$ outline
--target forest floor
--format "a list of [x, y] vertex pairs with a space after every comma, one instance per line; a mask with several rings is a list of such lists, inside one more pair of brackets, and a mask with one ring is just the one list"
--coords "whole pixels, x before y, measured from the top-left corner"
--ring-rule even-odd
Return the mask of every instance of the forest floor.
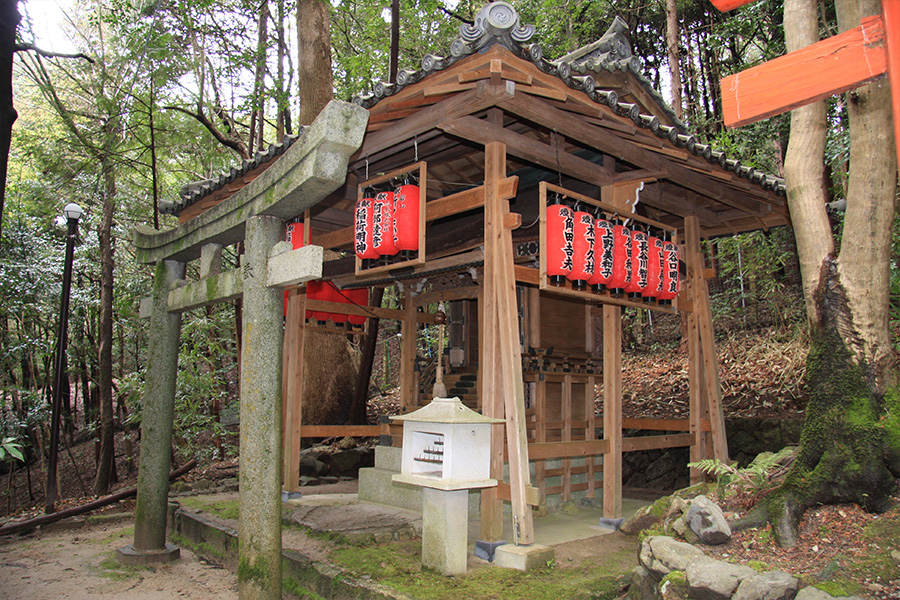
[[[836, 579], [831, 591], [848, 591], [873, 599], [900, 598], [899, 554], [889, 552], [900, 547], [900, 498], [886, 515], [869, 515], [854, 505], [828, 506], [809, 511], [803, 516], [801, 541], [795, 549], [781, 550], [775, 546], [769, 531], [763, 528], [737, 532], [729, 544], [704, 550], [716, 557], [795, 573], [808, 583]], [[91, 528], [90, 533], [62, 528], [0, 539], [0, 571], [27, 579], [33, 569], [58, 569], [62, 582], [85, 570], [94, 579], [84, 582], [80, 590], [108, 598], [153, 598], [157, 588], [166, 590], [167, 596], [210, 597], [193, 593], [193, 584], [214, 586], [218, 597], [234, 597], [233, 575], [207, 564], [187, 552], [181, 568], [164, 567], [141, 575], [139, 581], [113, 572], [109, 540], [120, 537], [124, 546], [131, 534], [126, 523]], [[743, 333], [717, 340], [725, 409], [728, 417], [802, 417], [807, 394], [802, 383], [807, 341], [798, 333], [767, 333], [763, 334]], [[625, 416], [630, 417], [681, 418], [687, 417], [687, 349], [674, 344], [626, 353], [624, 361]], [[0, 491], [0, 524], [42, 514], [41, 468], [32, 465], [30, 493], [25, 469], [16, 470], [11, 478], [4, 474]], [[94, 442], [86, 442], [61, 455], [61, 497], [56, 509], [72, 507], [94, 499], [83, 491], [89, 490], [94, 457]], [[237, 476], [238, 462], [234, 460], [204, 460], [184, 478], [189, 481], [207, 480], [214, 481]], [[136, 469], [127, 469], [127, 456], [117, 455], [119, 479], [114, 491], [136, 485]], [[387, 394], [370, 403], [375, 412], [389, 411], [396, 401], [395, 394]], [[94, 515], [132, 512], [133, 499], [95, 511]], [[236, 445], [235, 433], [231, 431], [228, 442]], [[41, 543], [49, 554], [39, 555]], [[119, 434], [117, 448], [124, 448]], [[131, 581], [117, 586], [112, 581]], [[91, 597], [83, 593], [72, 597]], [[15, 597], [0, 592], [0, 597]]]

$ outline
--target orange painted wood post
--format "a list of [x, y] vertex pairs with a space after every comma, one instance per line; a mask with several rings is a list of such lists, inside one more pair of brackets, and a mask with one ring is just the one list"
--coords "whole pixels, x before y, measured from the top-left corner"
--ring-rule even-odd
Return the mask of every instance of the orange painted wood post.
[[888, 72], [884, 22], [880, 15], [862, 18], [858, 27], [725, 78], [721, 81], [724, 124], [729, 127], [744, 125], [812, 103], [857, 87]]

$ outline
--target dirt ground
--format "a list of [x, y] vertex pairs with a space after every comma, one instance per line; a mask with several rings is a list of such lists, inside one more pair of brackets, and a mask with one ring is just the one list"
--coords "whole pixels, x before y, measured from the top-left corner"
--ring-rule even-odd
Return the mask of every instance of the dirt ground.
[[116, 549], [130, 543], [133, 535], [132, 517], [125, 518], [72, 530], [71, 525], [27, 535], [0, 538], [0, 598], [7, 600], [103, 599], [108, 600], [169, 600], [173, 598], [204, 600], [211, 598], [229, 600], [237, 598], [237, 577], [228, 570], [208, 563], [182, 548], [180, 561], [148, 568], [120, 565], [115, 558]]

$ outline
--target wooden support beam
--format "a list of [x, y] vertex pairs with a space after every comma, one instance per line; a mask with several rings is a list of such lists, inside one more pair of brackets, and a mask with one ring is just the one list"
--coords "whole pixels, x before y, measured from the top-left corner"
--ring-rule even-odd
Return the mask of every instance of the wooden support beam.
[[[525, 491], [525, 495], [526, 501], [529, 506], [540, 506], [544, 500], [544, 495], [539, 488], [530, 485]], [[511, 489], [509, 484], [504, 482], [499, 482], [497, 488], [497, 493], [500, 500], [511, 502]]]
[[684, 434], [662, 435], [628, 438], [623, 439], [622, 446], [623, 452], [629, 452], [692, 446], [694, 438], [693, 434], [688, 433]]
[[[667, 173], [666, 178], [681, 185], [748, 213], [762, 216], [771, 212], [771, 207], [762, 203], [742, 192], [710, 178], [666, 157], [628, 142], [597, 127], [586, 124], [583, 120], [564, 111], [549, 107], [543, 102], [520, 94], [499, 104], [503, 109], [557, 131], [567, 137], [584, 143], [604, 153], [651, 171]], [[563, 171], [572, 176], [578, 176], [570, 171], [561, 163]]]
[[300, 429], [301, 436], [308, 438], [313, 437], [317, 438], [344, 437], [348, 436], [355, 437], [376, 437], [382, 433], [382, 425], [303, 425]]
[[283, 347], [282, 404], [283, 490], [290, 492], [299, 492], [302, 410], [304, 351], [304, 319], [306, 308], [306, 297], [305, 290], [295, 289], [289, 290]]
[[509, 154], [552, 170], [560, 170], [592, 185], [603, 186], [611, 183], [611, 177], [602, 170], [599, 165], [565, 152], [558, 152], [550, 145], [542, 143], [530, 137], [512, 131], [484, 120], [468, 116], [440, 120], [436, 127], [450, 134], [480, 144], [487, 144], [494, 140], [505, 144]]
[[622, 430], [622, 340], [621, 307], [605, 303], [603, 307], [603, 423], [604, 440], [609, 446], [608, 452], [604, 455], [603, 466], [603, 513], [605, 518], [620, 518], [622, 513], [622, 453], [623, 449]]
[[361, 147], [350, 159], [351, 163], [368, 157], [371, 162], [380, 159], [380, 153], [386, 150], [394, 152], [398, 143], [434, 128], [434, 124], [443, 118], [474, 114], [489, 108], [504, 99], [513, 96], [515, 92], [515, 85], [512, 81], [504, 82], [499, 86], [493, 86], [487, 81], [479, 81], [475, 89], [452, 96], [397, 122], [390, 127], [368, 134], [365, 138]]
[[699, 334], [700, 354], [702, 358], [703, 376], [701, 383], [707, 397], [714, 453], [714, 458], [723, 462], [728, 462], [728, 452], [719, 376], [707, 282], [703, 277], [703, 259], [700, 246], [700, 231], [699, 222], [696, 217], [687, 217], [685, 221], [685, 242], [688, 277], [691, 281], [691, 289]]
[[404, 299], [404, 307], [405, 317], [401, 323], [400, 389], [400, 408], [402, 414], [418, 404], [418, 390], [416, 384], [415, 370], [417, 327], [417, 311], [412, 290], [408, 290]]
[[526, 488], [530, 486], [524, 400], [524, 386], [521, 361], [511, 231], [504, 226], [505, 217], [509, 212], [508, 202], [499, 195], [499, 182], [506, 177], [506, 147], [502, 142], [492, 141], [485, 145], [485, 297], [494, 299], [491, 310], [485, 314], [487, 321], [484, 325], [495, 330], [493, 346], [488, 346], [487, 355], [479, 359], [494, 364], [491, 380], [492, 392], [502, 397], [506, 416], [506, 433], [509, 458], [509, 477], [516, 546], [534, 544], [533, 516], [526, 500]]
[[[344, 303], [307, 299], [307, 309], [313, 311], [369, 317], [391, 320], [405, 320], [409, 316], [407, 310], [387, 309], [378, 307], [360, 306]], [[435, 314], [416, 311], [414, 317], [417, 323], [438, 324], [438, 318]]]
[[861, 19], [861, 26], [725, 78], [721, 82], [724, 124], [729, 127], [744, 125], [812, 103], [854, 88], [885, 74], [888, 67], [884, 22], [881, 16], [869, 16]]

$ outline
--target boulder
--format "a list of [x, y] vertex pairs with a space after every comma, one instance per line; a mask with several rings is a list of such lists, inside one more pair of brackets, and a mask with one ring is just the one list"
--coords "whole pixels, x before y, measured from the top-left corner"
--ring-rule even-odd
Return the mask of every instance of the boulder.
[[628, 600], [660, 600], [660, 596], [658, 590], [657, 580], [653, 578], [650, 572], [642, 566], [639, 565], [633, 569], [627, 595], [624, 597]]
[[361, 463], [361, 458], [359, 452], [354, 448], [349, 450], [344, 450], [334, 453], [330, 458], [330, 462], [333, 469], [339, 473], [346, 473], [353, 472], [358, 469]]
[[737, 589], [732, 600], [793, 600], [797, 594], [799, 587], [799, 581], [788, 573], [781, 571], [769, 571], [751, 576], [744, 580]]
[[693, 499], [686, 517], [686, 521], [691, 530], [698, 536], [703, 543], [713, 545], [725, 543], [731, 538], [731, 530], [720, 508], [704, 495], [699, 495]]
[[706, 557], [701, 550], [689, 544], [667, 536], [650, 536], [643, 541], [639, 552], [639, 563], [653, 576], [656, 581], [660, 581], [666, 575], [673, 570], [684, 571], [692, 560]]
[[620, 531], [627, 535], [636, 535], [645, 529], [652, 527], [661, 521], [663, 516], [660, 512], [654, 509], [654, 505], [648, 505], [642, 507], [637, 510], [634, 516], [626, 520], [620, 527]]
[[690, 590], [691, 598], [698, 600], [726, 600], [730, 599], [740, 584], [746, 579], [757, 574], [754, 570], [746, 566], [736, 565], [704, 557], [691, 561], [686, 570], [686, 574]]
[[804, 588], [797, 593], [795, 600], [830, 600], [834, 598], [840, 598], [846, 600], [863, 600], [858, 596], [834, 596], [824, 591], [812, 586]]
[[325, 473], [328, 469], [327, 465], [310, 454], [301, 454], [299, 464], [300, 474], [312, 477], [316, 477]]

